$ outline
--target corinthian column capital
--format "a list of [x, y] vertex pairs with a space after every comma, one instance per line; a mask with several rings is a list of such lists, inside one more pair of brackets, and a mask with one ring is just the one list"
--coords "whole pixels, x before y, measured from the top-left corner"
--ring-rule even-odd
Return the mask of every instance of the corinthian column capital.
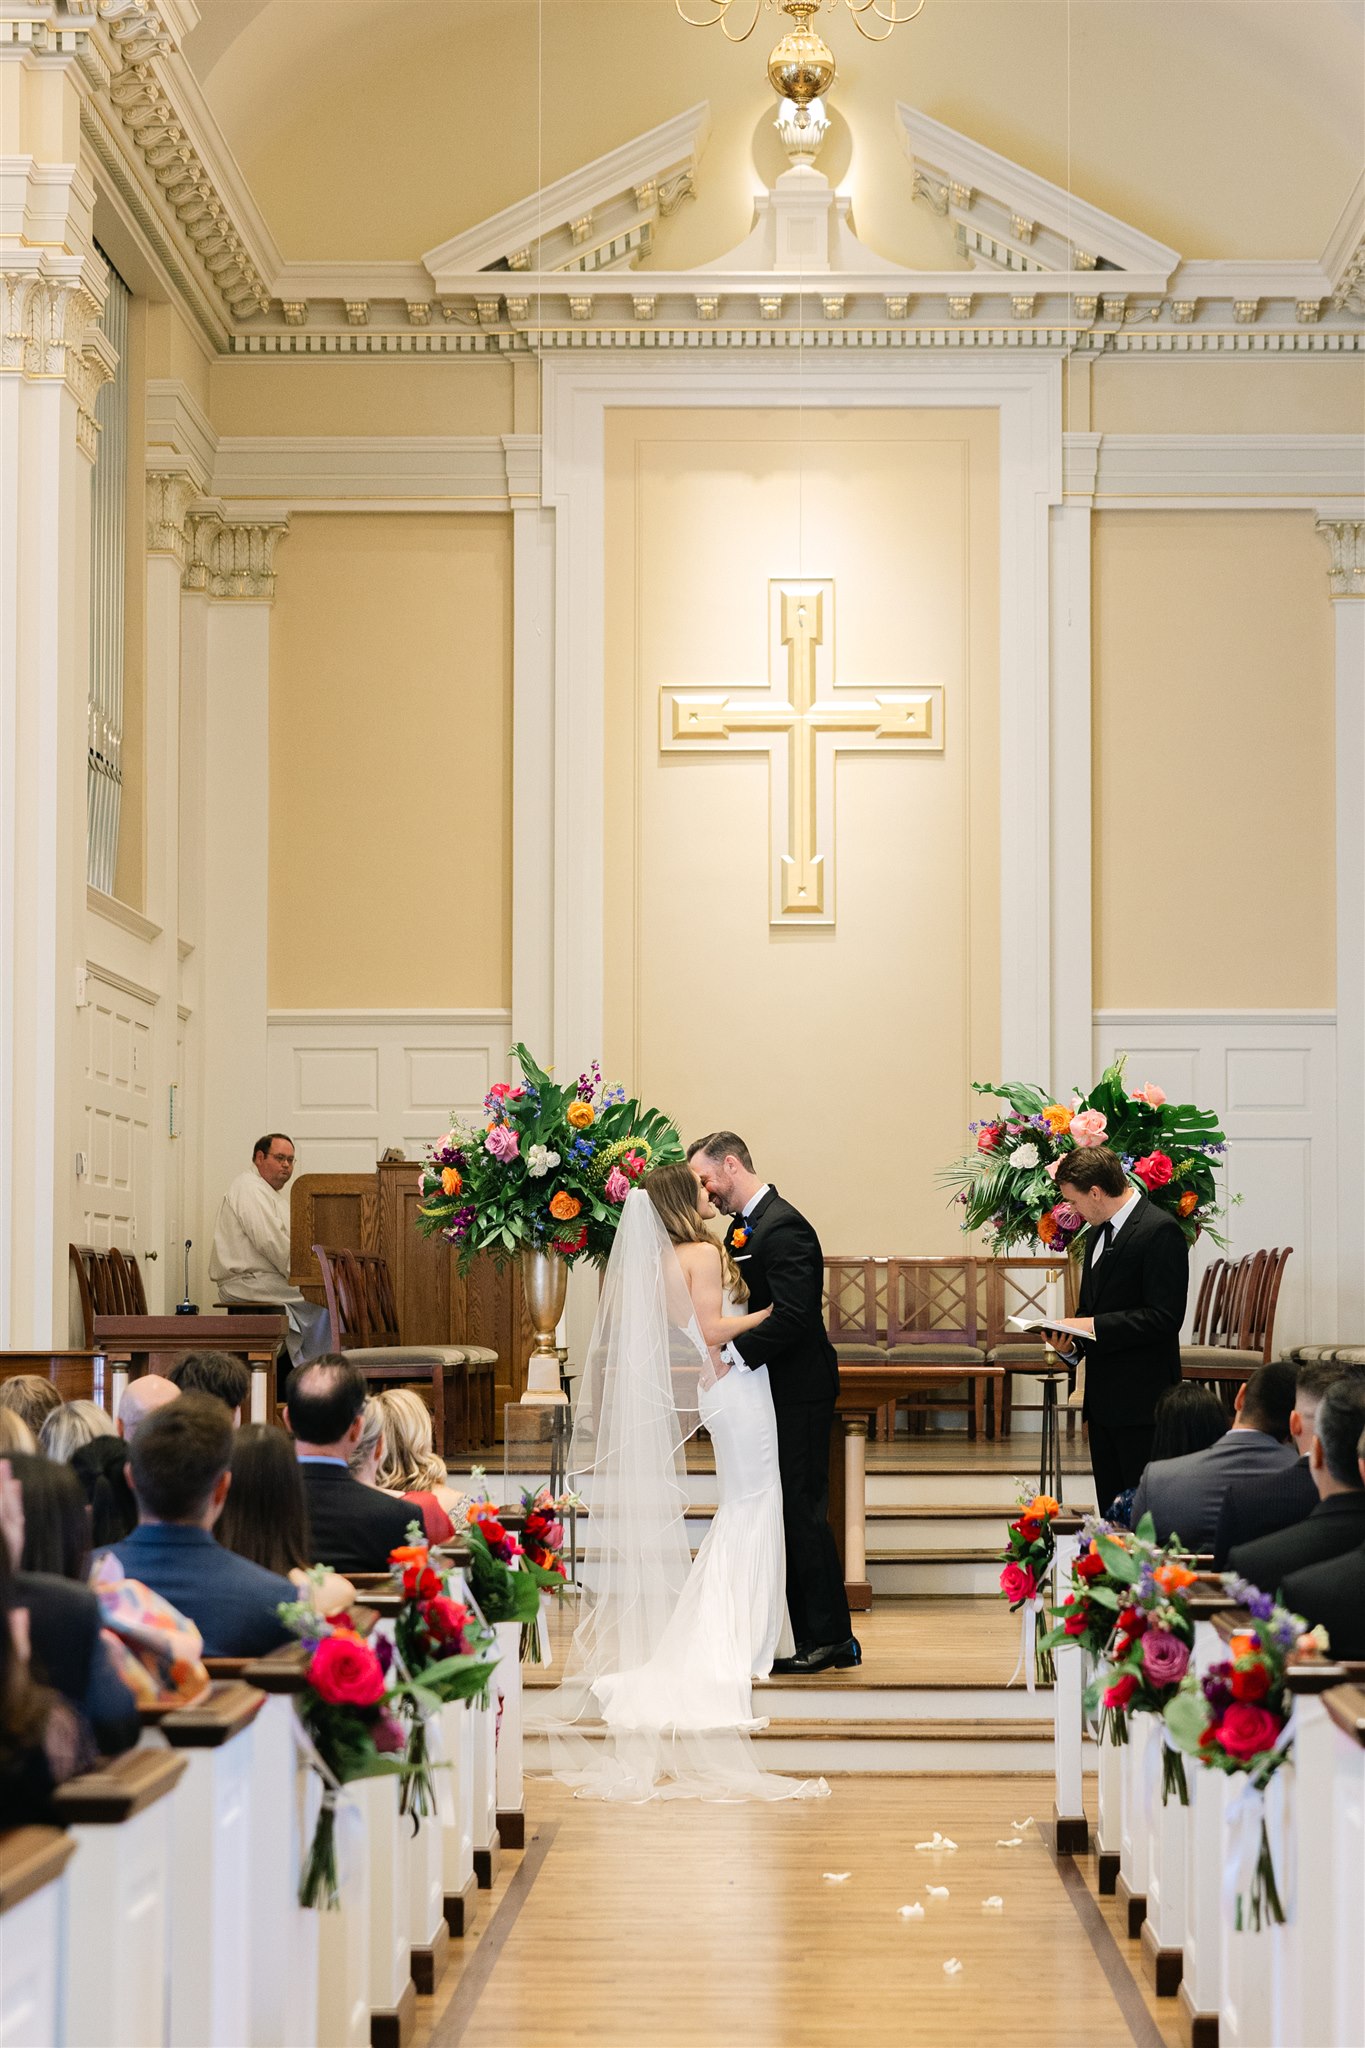
[[146, 473], [146, 545], [148, 554], [172, 555], [184, 572], [190, 557], [189, 507], [200, 495], [194, 479], [182, 464], [161, 468], [148, 465]]
[[1316, 522], [1316, 531], [1326, 540], [1330, 553], [1329, 582], [1332, 598], [1365, 598], [1365, 519], [1342, 519], [1320, 518]]
[[289, 529], [287, 515], [275, 512], [243, 520], [231, 519], [222, 506], [201, 499], [188, 515], [189, 549], [184, 572], [185, 588], [202, 591], [213, 599], [272, 603], [275, 593], [274, 551]]

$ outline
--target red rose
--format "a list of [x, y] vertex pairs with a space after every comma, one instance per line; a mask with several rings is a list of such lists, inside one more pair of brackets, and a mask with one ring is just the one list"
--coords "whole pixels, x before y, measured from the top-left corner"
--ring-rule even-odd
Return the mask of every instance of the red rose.
[[1215, 1737], [1227, 1755], [1241, 1762], [1247, 1762], [1273, 1748], [1283, 1725], [1281, 1718], [1262, 1706], [1250, 1704], [1233, 1704], [1226, 1709], [1214, 1731]]
[[1034, 1542], [1041, 1533], [1043, 1524], [1040, 1518], [1025, 1514], [1011, 1525], [1013, 1531], [1027, 1542]]
[[431, 1568], [408, 1566], [403, 1572], [402, 1589], [407, 1598], [429, 1599], [442, 1591], [442, 1580]]
[[1148, 1625], [1147, 1616], [1138, 1607], [1127, 1607], [1120, 1612], [1117, 1624], [1119, 1632], [1132, 1640], [1144, 1634]]
[[1012, 1605], [1034, 1598], [1037, 1592], [1037, 1583], [1035, 1575], [1031, 1567], [1011, 1561], [1005, 1565], [1000, 1575], [1000, 1586]]
[[1234, 1700], [1246, 1702], [1259, 1702], [1265, 1698], [1270, 1686], [1270, 1675], [1264, 1664], [1259, 1662], [1234, 1665], [1229, 1678], [1230, 1689]]
[[1065, 1632], [1072, 1636], [1079, 1636], [1085, 1632], [1089, 1624], [1089, 1618], [1088, 1607], [1082, 1606], [1066, 1616], [1064, 1623]]
[[1103, 1695], [1102, 1704], [1107, 1709], [1120, 1709], [1126, 1707], [1137, 1689], [1138, 1683], [1137, 1677], [1133, 1673], [1126, 1672], [1119, 1674]]
[[492, 1549], [506, 1540], [506, 1532], [499, 1520], [493, 1515], [479, 1515], [476, 1525]]
[[432, 1635], [443, 1644], [453, 1645], [462, 1643], [465, 1629], [470, 1619], [469, 1609], [443, 1595], [437, 1595], [428, 1602], [424, 1610], [424, 1619]]
[[977, 1149], [981, 1152], [992, 1152], [998, 1148], [1000, 1142], [1002, 1126], [998, 1123], [984, 1125], [977, 1137]]
[[1076, 1559], [1074, 1568], [1077, 1575], [1086, 1580], [1091, 1580], [1103, 1575], [1106, 1568], [1103, 1559], [1099, 1556], [1088, 1552]]
[[1133, 1174], [1149, 1189], [1155, 1189], [1169, 1184], [1173, 1177], [1173, 1163], [1167, 1154], [1157, 1151], [1135, 1162]]
[[343, 1634], [324, 1637], [314, 1652], [307, 1670], [308, 1680], [320, 1697], [331, 1704], [367, 1707], [375, 1705], [384, 1695], [386, 1683], [378, 1658], [370, 1648], [356, 1637]]

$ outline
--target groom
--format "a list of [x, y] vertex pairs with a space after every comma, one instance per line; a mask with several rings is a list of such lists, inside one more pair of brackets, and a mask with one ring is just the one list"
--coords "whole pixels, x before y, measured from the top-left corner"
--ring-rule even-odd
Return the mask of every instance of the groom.
[[692, 1143], [687, 1158], [714, 1204], [732, 1219], [725, 1241], [748, 1286], [750, 1310], [773, 1306], [771, 1317], [728, 1347], [750, 1368], [767, 1364], [776, 1419], [787, 1567], [787, 1600], [796, 1646], [796, 1656], [775, 1661], [773, 1673], [808, 1675], [861, 1663], [861, 1649], [852, 1632], [841, 1567], [828, 1518], [829, 1447], [838, 1385], [838, 1364], [823, 1321], [823, 1253], [814, 1229], [776, 1190], [756, 1176], [748, 1146], [733, 1132], [721, 1131]]

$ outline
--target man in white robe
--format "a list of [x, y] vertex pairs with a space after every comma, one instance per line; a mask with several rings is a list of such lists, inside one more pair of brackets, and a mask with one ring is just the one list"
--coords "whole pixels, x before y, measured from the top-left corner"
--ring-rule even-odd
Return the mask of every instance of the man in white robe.
[[325, 1308], [309, 1303], [290, 1281], [290, 1209], [283, 1192], [294, 1170], [294, 1146], [288, 1135], [273, 1132], [255, 1141], [252, 1164], [232, 1181], [219, 1207], [209, 1271], [222, 1301], [232, 1305], [283, 1309], [288, 1319], [287, 1345], [292, 1363], [303, 1364], [328, 1352], [330, 1341], [329, 1319]]

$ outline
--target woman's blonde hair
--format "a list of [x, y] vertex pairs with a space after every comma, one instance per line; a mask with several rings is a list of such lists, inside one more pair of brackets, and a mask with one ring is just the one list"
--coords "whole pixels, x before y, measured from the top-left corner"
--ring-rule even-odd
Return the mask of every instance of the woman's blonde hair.
[[448, 1486], [447, 1466], [435, 1450], [432, 1415], [422, 1397], [412, 1388], [397, 1387], [383, 1390], [375, 1399], [383, 1445], [376, 1478], [381, 1489], [397, 1493]]
[[699, 1208], [697, 1176], [689, 1164], [681, 1162], [656, 1166], [644, 1177], [643, 1186], [673, 1244], [701, 1243], [714, 1245], [720, 1253], [726, 1289], [737, 1299], [747, 1298], [748, 1290], [731, 1255], [712, 1233]]
[[115, 1424], [103, 1407], [89, 1400], [75, 1400], [53, 1409], [41, 1426], [39, 1439], [42, 1451], [54, 1462], [67, 1462], [75, 1451], [98, 1436], [111, 1436], [116, 1434]]
[[0, 1406], [0, 1456], [14, 1452], [35, 1455], [38, 1447], [32, 1432], [23, 1417], [17, 1410]]
[[361, 1416], [361, 1434], [349, 1457], [348, 1464], [353, 1471], [363, 1466], [380, 1441], [382, 1428], [382, 1421], [379, 1402], [381, 1397], [366, 1397]]

